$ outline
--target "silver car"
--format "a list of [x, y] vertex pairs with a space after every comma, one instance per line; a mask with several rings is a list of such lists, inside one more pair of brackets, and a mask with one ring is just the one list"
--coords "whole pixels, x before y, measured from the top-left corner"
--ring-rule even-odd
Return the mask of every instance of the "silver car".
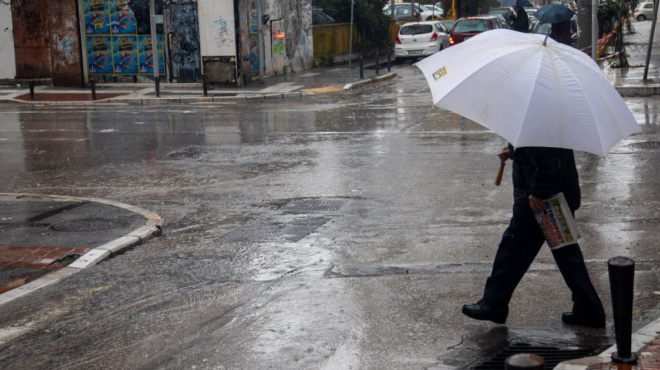
[[402, 26], [397, 34], [395, 48], [395, 60], [399, 61], [408, 58], [417, 58], [429, 56], [450, 46], [449, 41], [449, 31], [444, 27], [440, 21], [427, 21], [421, 22], [406, 23]]

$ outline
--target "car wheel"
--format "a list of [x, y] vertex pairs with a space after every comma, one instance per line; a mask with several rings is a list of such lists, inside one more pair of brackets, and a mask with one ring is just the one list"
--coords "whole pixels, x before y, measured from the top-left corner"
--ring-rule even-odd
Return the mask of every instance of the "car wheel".
[[443, 44], [441, 42], [439, 49], [439, 51], [442, 51], [444, 48]]
[[645, 15], [641, 14], [643, 15], [640, 15], [637, 17], [637, 21], [641, 22], [646, 20], [646, 19]]

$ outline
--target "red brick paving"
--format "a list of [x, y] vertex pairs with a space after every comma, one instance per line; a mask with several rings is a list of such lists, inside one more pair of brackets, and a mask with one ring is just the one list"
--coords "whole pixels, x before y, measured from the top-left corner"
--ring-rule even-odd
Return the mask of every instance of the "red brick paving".
[[[53, 263], [69, 255], [76, 254], [82, 255], [91, 249], [89, 248], [57, 247], [50, 246], [42, 247], [34, 246], [26, 247], [6, 246], [0, 245], [0, 269], [4, 271], [20, 268], [34, 269], [35, 270], [39, 269], [43, 270], [43, 274], [54, 270], [58, 270], [66, 266], [65, 264]], [[9, 282], [4, 282], [0, 281], [0, 294], [24, 284], [28, 281], [24, 278], [17, 278]]]
[[589, 370], [660, 370], [660, 339], [655, 339], [644, 347], [639, 354], [638, 363], [635, 365], [630, 365], [611, 363], [604, 363], [590, 366]]

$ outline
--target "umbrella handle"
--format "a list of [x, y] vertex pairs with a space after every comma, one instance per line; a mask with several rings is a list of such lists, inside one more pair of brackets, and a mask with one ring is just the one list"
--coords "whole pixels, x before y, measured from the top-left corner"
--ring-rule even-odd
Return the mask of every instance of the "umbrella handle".
[[498, 186], [500, 185], [502, 179], [505, 166], [506, 162], [502, 161], [500, 164], [500, 165], [495, 181], [495, 185]]

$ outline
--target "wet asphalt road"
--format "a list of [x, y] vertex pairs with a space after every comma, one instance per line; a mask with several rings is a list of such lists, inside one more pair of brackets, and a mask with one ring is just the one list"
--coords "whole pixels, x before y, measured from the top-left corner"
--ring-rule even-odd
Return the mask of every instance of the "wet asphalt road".
[[161, 107], [67, 107], [0, 105], [0, 192], [27, 192], [103, 198], [135, 205], [157, 213], [165, 219], [164, 235], [28, 297], [0, 307], [0, 361], [6, 369], [440, 369], [463, 365], [478, 358], [483, 350], [508, 338], [523, 337], [564, 340], [579, 344], [614, 343], [606, 260], [621, 254], [637, 260], [634, 329], [660, 317], [658, 230], [660, 221], [658, 185], [660, 102], [657, 98], [626, 99], [644, 132], [625, 139], [605, 159], [579, 152], [577, 159], [583, 187], [583, 206], [578, 213], [584, 256], [609, 314], [607, 330], [578, 329], [561, 324], [560, 315], [571, 308], [570, 296], [548, 250], [543, 250], [515, 293], [507, 326], [473, 321], [461, 315], [460, 306], [479, 299], [499, 238], [508, 221], [511, 191], [509, 167], [501, 188], [492, 184], [499, 162], [495, 154], [505, 143], [499, 136], [459, 116], [431, 107], [430, 92], [414, 66], [396, 66], [397, 79], [351, 92], [272, 101]]

